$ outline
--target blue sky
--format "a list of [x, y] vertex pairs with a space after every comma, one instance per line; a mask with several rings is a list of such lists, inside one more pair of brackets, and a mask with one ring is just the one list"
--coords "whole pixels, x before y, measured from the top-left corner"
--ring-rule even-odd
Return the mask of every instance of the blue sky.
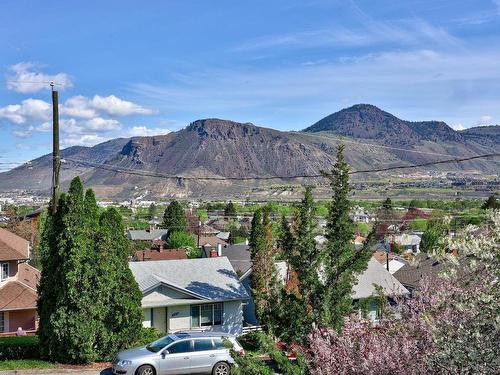
[[[370, 103], [407, 120], [443, 120], [457, 129], [486, 124], [500, 124], [500, 0], [400, 1], [233, 1], [126, 1], [44, 1], [4, 0], [0, 7], [0, 163], [24, 161], [50, 152], [50, 92], [46, 83], [52, 79], [60, 84], [62, 146], [90, 145], [119, 136], [146, 135], [178, 130], [198, 118], [218, 117], [285, 130], [303, 129], [326, 115], [356, 103]], [[0, 164], [0, 170], [10, 165]]]

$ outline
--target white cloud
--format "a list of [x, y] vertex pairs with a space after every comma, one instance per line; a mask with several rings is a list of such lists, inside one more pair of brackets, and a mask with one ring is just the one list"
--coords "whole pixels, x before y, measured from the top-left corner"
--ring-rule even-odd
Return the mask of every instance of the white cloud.
[[0, 118], [4, 118], [16, 124], [22, 124], [30, 120], [41, 121], [39, 120], [45, 121], [49, 119], [51, 115], [51, 105], [44, 101], [38, 99], [34, 99], [30, 98], [30, 99], [23, 100], [21, 104], [8, 105], [4, 107], [0, 108]]
[[124, 100], [114, 95], [112, 95], [105, 97], [96, 95], [92, 98], [79, 95], [68, 99], [61, 107], [61, 114], [67, 115], [72, 117], [87, 118], [93, 118], [99, 114], [103, 114], [111, 116], [126, 116], [138, 114], [148, 115], [154, 113], [154, 111], [139, 105], [130, 101]]
[[60, 121], [60, 127], [61, 131], [70, 134], [85, 134], [90, 132], [95, 133], [102, 133], [120, 129], [122, 125], [117, 120], [111, 119], [106, 119], [97, 117], [89, 120], [82, 121], [71, 118], [69, 119], [64, 119]]
[[40, 91], [44, 89], [50, 89], [49, 84], [52, 80], [57, 84], [57, 88], [60, 89], [68, 88], [73, 86], [71, 79], [66, 73], [60, 73], [53, 75], [44, 74], [38, 71], [38, 66], [31, 62], [21, 62], [11, 66], [8, 69], [13, 73], [7, 77], [7, 87], [9, 90], [13, 90], [20, 93], [32, 93]]
[[100, 136], [96, 134], [87, 134], [82, 136], [76, 135], [66, 135], [62, 137], [61, 142], [61, 146], [64, 148], [78, 145], [83, 146], [92, 146], [105, 141], [110, 138]]
[[167, 134], [171, 132], [169, 129], [163, 128], [149, 128], [145, 126], [135, 126], [131, 128], [129, 128], [128, 134], [133, 137], [138, 136], [147, 136], [162, 135]]
[[478, 126], [482, 126], [491, 125], [492, 123], [493, 117], [489, 115], [483, 115], [485, 116], [481, 116], [481, 118], [477, 121], [475, 125]]

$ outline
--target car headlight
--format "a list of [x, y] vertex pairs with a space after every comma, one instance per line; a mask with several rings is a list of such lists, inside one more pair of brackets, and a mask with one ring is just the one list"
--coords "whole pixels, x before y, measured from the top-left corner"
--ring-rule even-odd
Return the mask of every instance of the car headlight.
[[128, 360], [120, 360], [117, 362], [117, 366], [125, 367], [126, 366], [130, 366], [132, 363], [132, 361]]

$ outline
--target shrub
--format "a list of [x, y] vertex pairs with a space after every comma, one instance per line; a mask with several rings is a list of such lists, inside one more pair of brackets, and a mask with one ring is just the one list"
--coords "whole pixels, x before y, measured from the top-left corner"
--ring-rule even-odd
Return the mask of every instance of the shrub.
[[31, 359], [36, 359], [40, 358], [38, 336], [23, 336], [19, 337], [0, 337], [0, 361], [8, 360]]
[[165, 334], [161, 332], [154, 328], [150, 327], [151, 328], [142, 327], [141, 329], [140, 338], [131, 345], [131, 347], [135, 347], [142, 346], [146, 345], [164, 336]]

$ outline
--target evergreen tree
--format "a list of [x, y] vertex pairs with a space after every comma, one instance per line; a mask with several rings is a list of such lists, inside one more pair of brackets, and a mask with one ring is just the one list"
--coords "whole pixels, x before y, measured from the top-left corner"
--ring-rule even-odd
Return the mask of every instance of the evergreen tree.
[[153, 203], [151, 203], [148, 209], [148, 217], [151, 221], [155, 219], [156, 215], [157, 208], [155, 204]]
[[99, 309], [103, 312], [99, 315], [103, 325], [102, 330], [96, 341], [99, 358], [110, 360], [115, 353], [136, 341], [140, 335], [142, 323], [142, 314], [141, 303], [142, 295], [130, 269], [128, 265], [129, 241], [123, 234], [124, 228], [122, 217], [115, 208], [109, 208], [100, 216], [99, 223], [100, 235], [97, 243], [96, 254], [100, 272], [96, 284], [100, 293], [97, 297], [101, 305]]
[[172, 200], [165, 210], [163, 217], [163, 227], [168, 230], [168, 235], [169, 235], [175, 232], [187, 232], [187, 221], [184, 210], [180, 203], [176, 200]]
[[99, 329], [98, 312], [99, 306], [96, 302], [95, 279], [96, 265], [93, 258], [93, 242], [97, 225], [97, 212], [91, 201], [92, 193], [84, 197], [82, 181], [77, 177], [71, 182], [68, 194], [60, 197], [57, 213], [48, 217], [42, 247], [42, 275], [39, 287], [39, 299], [38, 303], [40, 320], [39, 333], [41, 353], [45, 358], [64, 363], [85, 363], [93, 361], [97, 358], [95, 348], [95, 338]]
[[233, 218], [237, 216], [237, 213], [236, 206], [231, 200], [226, 206], [224, 211], [224, 215], [227, 217], [229, 217]]
[[285, 249], [286, 260], [290, 267], [290, 279], [282, 299], [281, 311], [285, 314], [284, 319], [279, 319], [282, 324], [281, 331], [281, 337], [290, 341], [303, 341], [312, 328], [314, 317], [319, 315], [318, 308], [321, 304], [318, 298], [320, 255], [314, 236], [317, 225], [314, 215], [315, 209], [312, 194], [312, 189], [307, 187], [294, 222], [294, 229], [293, 234], [283, 226], [282, 232], [285, 236], [280, 241]]
[[433, 219], [428, 222], [427, 229], [422, 236], [420, 246], [421, 251], [427, 252], [431, 252], [438, 246], [440, 241], [443, 236], [445, 229], [441, 219]]
[[42, 273], [39, 285], [38, 313], [40, 318], [39, 335], [41, 353], [44, 358], [63, 363], [85, 363], [107, 358], [119, 349], [135, 340], [142, 321], [141, 294], [128, 266], [128, 241], [123, 235], [123, 224], [117, 210], [111, 209], [101, 214], [92, 191], [88, 190], [84, 195], [81, 180], [77, 177], [71, 183], [68, 194], [62, 194], [55, 215], [50, 209], [44, 228], [43, 238], [40, 245], [41, 253]]
[[324, 288], [317, 300], [322, 301], [321, 322], [338, 330], [342, 328], [344, 316], [351, 310], [352, 302], [351, 294], [352, 288], [355, 283], [355, 276], [366, 268], [371, 255], [367, 249], [356, 250], [352, 242], [354, 235], [354, 224], [349, 215], [350, 204], [348, 196], [350, 190], [349, 183], [348, 166], [344, 159], [344, 145], [339, 145], [337, 153], [337, 159], [331, 172], [324, 175], [329, 179], [333, 193], [327, 217], [326, 237], [327, 241], [323, 249], [324, 283]]
[[495, 194], [493, 194], [488, 197], [488, 198], [483, 204], [481, 207], [483, 209], [499, 209], [500, 207], [500, 203], [497, 199]]
[[279, 235], [277, 245], [282, 257], [287, 260], [289, 256], [288, 254], [293, 251], [294, 245], [294, 238], [288, 220], [285, 215], [282, 215]]
[[252, 294], [254, 299], [257, 319], [265, 323], [268, 330], [272, 331], [274, 327], [275, 316], [275, 309], [278, 304], [279, 292], [280, 287], [278, 281], [276, 268], [274, 262], [274, 254], [273, 245], [272, 226], [270, 222], [268, 212], [262, 213], [261, 208], [254, 213], [251, 231], [250, 240], [250, 244], [252, 268], [251, 280]]

